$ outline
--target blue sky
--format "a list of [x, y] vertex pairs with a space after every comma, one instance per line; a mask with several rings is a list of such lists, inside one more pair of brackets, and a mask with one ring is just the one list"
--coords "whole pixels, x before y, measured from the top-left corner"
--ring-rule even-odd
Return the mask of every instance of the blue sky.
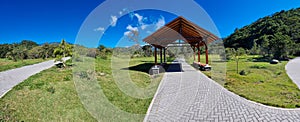
[[[19, 42], [22, 40], [32, 40], [39, 43], [52, 42], [59, 42], [62, 38], [69, 42], [74, 42], [82, 24], [90, 13], [99, 5], [104, 2], [101, 0], [0, 0], [0, 13], [1, 17], [0, 22], [0, 43], [8, 43]], [[225, 37], [232, 33], [235, 28], [240, 28], [246, 25], [250, 24], [258, 19], [282, 10], [287, 10], [300, 7], [300, 0], [290, 0], [286, 1], [282, 0], [213, 0], [195, 0], [209, 15], [219, 31], [221, 37]], [[106, 21], [112, 25], [105, 27], [94, 27], [94, 31], [105, 33], [100, 40], [100, 43], [113, 48], [119, 40], [125, 39], [126, 35], [131, 35], [130, 31], [145, 30], [139, 34], [141, 39], [146, 36], [151, 32], [155, 31], [159, 25], [167, 23], [176, 17], [174, 14], [166, 12], [155, 10], [132, 11], [124, 9], [122, 15], [118, 13], [111, 14], [111, 18], [106, 20], [98, 20], [101, 21]], [[182, 2], [175, 2], [171, 4], [182, 4]], [[112, 7], [118, 6], [116, 2]], [[114, 19], [117, 23], [112, 23]], [[138, 18], [142, 18], [141, 22]], [[179, 8], [182, 9], [189, 9], [187, 8]]]

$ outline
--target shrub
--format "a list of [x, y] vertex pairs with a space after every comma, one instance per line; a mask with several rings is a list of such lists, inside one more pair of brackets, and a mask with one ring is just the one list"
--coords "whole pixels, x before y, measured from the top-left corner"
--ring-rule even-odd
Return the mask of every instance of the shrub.
[[238, 73], [241, 75], [246, 75], [246, 72], [243, 70]]

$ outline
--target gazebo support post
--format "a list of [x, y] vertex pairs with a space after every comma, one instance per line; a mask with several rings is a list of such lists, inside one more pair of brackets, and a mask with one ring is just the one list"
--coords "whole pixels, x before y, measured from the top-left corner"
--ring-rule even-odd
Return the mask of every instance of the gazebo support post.
[[208, 48], [205, 42], [205, 46], [206, 56], [206, 64], [208, 64]]
[[156, 66], [157, 64], [157, 47], [155, 47], [154, 52], [155, 64]]
[[200, 45], [199, 43], [197, 47], [198, 53], [198, 63], [200, 63]]
[[162, 48], [164, 49], [164, 63], [166, 63], [166, 48]]
[[195, 60], [195, 54], [196, 56], [195, 51], [195, 46], [193, 46], [193, 52], [194, 62]]
[[162, 48], [160, 48], [160, 62], [162, 65]]

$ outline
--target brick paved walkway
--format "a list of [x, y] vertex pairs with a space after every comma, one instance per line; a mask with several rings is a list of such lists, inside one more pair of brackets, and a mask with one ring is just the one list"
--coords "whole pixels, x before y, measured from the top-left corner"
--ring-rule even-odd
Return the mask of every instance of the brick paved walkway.
[[[36, 64], [25, 66], [19, 68], [13, 69], [6, 71], [0, 72], [0, 98], [1, 98], [15, 86], [22, 82], [26, 79], [33, 75], [51, 67], [54, 66], [54, 60], [49, 60], [51, 61], [47, 61]], [[71, 58], [69, 57], [65, 57], [67, 58], [63, 58], [63, 60], [67, 60]]]
[[265, 122], [273, 121], [277, 122], [292, 121], [296, 121], [300, 122], [300, 109], [285, 109], [266, 106], [264, 105], [247, 100], [229, 91], [207, 77], [199, 71], [196, 70], [181, 59], [181, 63], [183, 72], [166, 72], [163, 78], [159, 88], [150, 106], [144, 121], [181, 121], [229, 121], [254, 121], [252, 122], [261, 121], [267, 121]]

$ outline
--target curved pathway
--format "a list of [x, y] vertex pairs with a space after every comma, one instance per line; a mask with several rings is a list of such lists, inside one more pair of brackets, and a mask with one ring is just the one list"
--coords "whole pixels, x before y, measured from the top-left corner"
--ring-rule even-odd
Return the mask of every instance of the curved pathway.
[[286, 68], [285, 66], [288, 75], [291, 79], [298, 87], [300, 90], [300, 57], [298, 57], [296, 58], [291, 60], [287, 63]]
[[178, 62], [181, 62], [183, 72], [166, 72], [156, 93], [149, 108], [146, 116], [144, 121], [191, 121], [238, 121], [254, 121], [252, 122], [261, 121], [267, 121], [265, 122], [273, 121], [278, 122], [291, 121], [300, 122], [300, 109], [288, 109], [278, 108], [267, 106], [257, 103], [250, 101], [235, 94], [229, 91], [206, 76], [192, 67], [183, 60]]
[[[13, 69], [1, 72], [0, 73], [0, 98], [1, 98], [9, 91], [15, 86], [26, 79], [33, 75], [51, 67], [54, 66], [54, 60], [49, 60], [51, 61], [47, 61], [40, 63], [32, 65], [25, 66], [20, 68]], [[63, 58], [63, 60], [67, 60], [71, 58], [69, 57], [65, 57], [67, 58]]]

